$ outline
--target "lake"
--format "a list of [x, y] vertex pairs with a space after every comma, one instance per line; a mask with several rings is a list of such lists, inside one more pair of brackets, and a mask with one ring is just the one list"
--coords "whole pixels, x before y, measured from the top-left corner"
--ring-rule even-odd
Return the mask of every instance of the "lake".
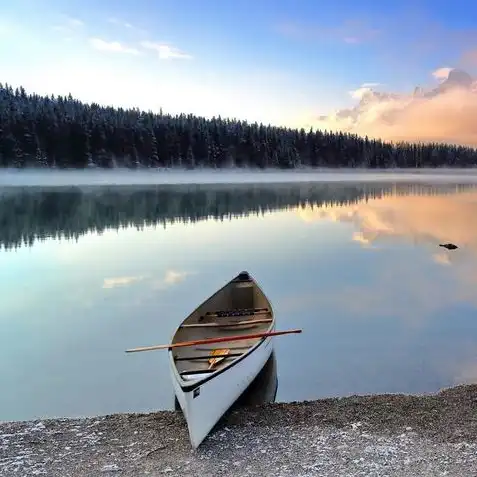
[[[165, 351], [125, 354], [125, 349], [168, 342], [179, 322], [200, 303], [242, 270], [248, 270], [271, 300], [277, 319], [277, 329], [303, 328], [303, 333], [275, 338], [276, 374], [278, 378], [277, 401], [293, 401], [354, 394], [387, 393], [427, 393], [460, 383], [476, 382], [477, 374], [477, 185], [467, 179], [453, 183], [426, 181], [368, 181], [364, 174], [356, 181], [212, 184], [34, 187], [0, 187], [0, 420], [79, 416], [175, 408]], [[452, 252], [438, 245], [447, 241], [460, 246]]]

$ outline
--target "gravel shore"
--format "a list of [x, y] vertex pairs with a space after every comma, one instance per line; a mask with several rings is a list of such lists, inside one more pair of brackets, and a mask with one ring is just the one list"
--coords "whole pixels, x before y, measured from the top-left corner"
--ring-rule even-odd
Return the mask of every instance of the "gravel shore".
[[277, 403], [237, 409], [225, 417], [197, 450], [191, 448], [184, 419], [179, 411], [166, 411], [144, 414], [122, 414], [83, 419], [61, 419], [25, 422], [0, 423], [0, 477], [17, 476], [79, 477], [100, 476], [128, 477], [145, 476], [273, 476], [277, 477], [334, 476], [477, 476], [477, 385], [467, 385], [444, 390], [437, 394], [422, 396], [394, 395], [359, 396], [294, 403]]

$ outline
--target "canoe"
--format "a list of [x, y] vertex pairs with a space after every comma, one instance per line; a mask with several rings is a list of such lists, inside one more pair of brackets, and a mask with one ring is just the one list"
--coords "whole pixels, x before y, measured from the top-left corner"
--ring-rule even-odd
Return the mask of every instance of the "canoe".
[[205, 339], [234, 337], [233, 341], [182, 347], [169, 348], [168, 354], [171, 376], [175, 395], [186, 420], [191, 444], [194, 449], [198, 447], [220, 419], [255, 379], [269, 359], [273, 349], [272, 336], [250, 338], [237, 340], [237, 336], [258, 334], [265, 332], [272, 332], [275, 328], [275, 318], [270, 302], [254, 279], [245, 270], [230, 281], [200, 305], [181, 323], [171, 340], [171, 344]]

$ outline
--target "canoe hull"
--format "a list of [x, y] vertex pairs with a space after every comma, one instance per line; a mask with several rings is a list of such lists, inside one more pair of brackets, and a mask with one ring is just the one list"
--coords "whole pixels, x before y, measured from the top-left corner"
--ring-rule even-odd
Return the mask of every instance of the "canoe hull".
[[239, 360], [225, 371], [197, 387], [190, 389], [184, 389], [179, 383], [176, 369], [171, 358], [171, 374], [175, 395], [187, 421], [189, 436], [193, 448], [197, 448], [220, 419], [237, 400], [254, 380], [267, 362], [273, 350], [273, 337], [268, 337], [260, 343], [243, 358]]
[[[197, 340], [243, 336], [243, 338], [229, 343], [222, 341], [220, 345], [194, 345], [169, 349], [169, 363], [174, 392], [187, 422], [191, 444], [196, 449], [221, 418], [245, 391], [264, 367], [273, 351], [273, 337], [262, 337], [262, 333], [275, 331], [275, 320], [272, 305], [257, 283], [245, 270], [228, 282], [200, 305], [185, 319], [176, 331], [171, 342], [193, 342]], [[218, 362], [210, 364], [209, 360], [212, 352], [217, 349], [225, 353]]]

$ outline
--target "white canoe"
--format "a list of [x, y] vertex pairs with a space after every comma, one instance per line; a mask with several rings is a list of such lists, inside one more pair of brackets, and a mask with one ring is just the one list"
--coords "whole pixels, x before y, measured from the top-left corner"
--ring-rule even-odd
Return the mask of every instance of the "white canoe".
[[[272, 337], [259, 337], [249, 339], [211, 344], [172, 348], [168, 351], [171, 375], [175, 394], [187, 422], [192, 447], [197, 448], [219, 420], [249, 386], [267, 362], [273, 350]], [[242, 272], [203, 303], [182, 322], [173, 337], [172, 343], [194, 340], [268, 332], [275, 331], [275, 321], [271, 304], [254, 279], [246, 272]], [[210, 363], [211, 354], [216, 349], [216, 364]]]

